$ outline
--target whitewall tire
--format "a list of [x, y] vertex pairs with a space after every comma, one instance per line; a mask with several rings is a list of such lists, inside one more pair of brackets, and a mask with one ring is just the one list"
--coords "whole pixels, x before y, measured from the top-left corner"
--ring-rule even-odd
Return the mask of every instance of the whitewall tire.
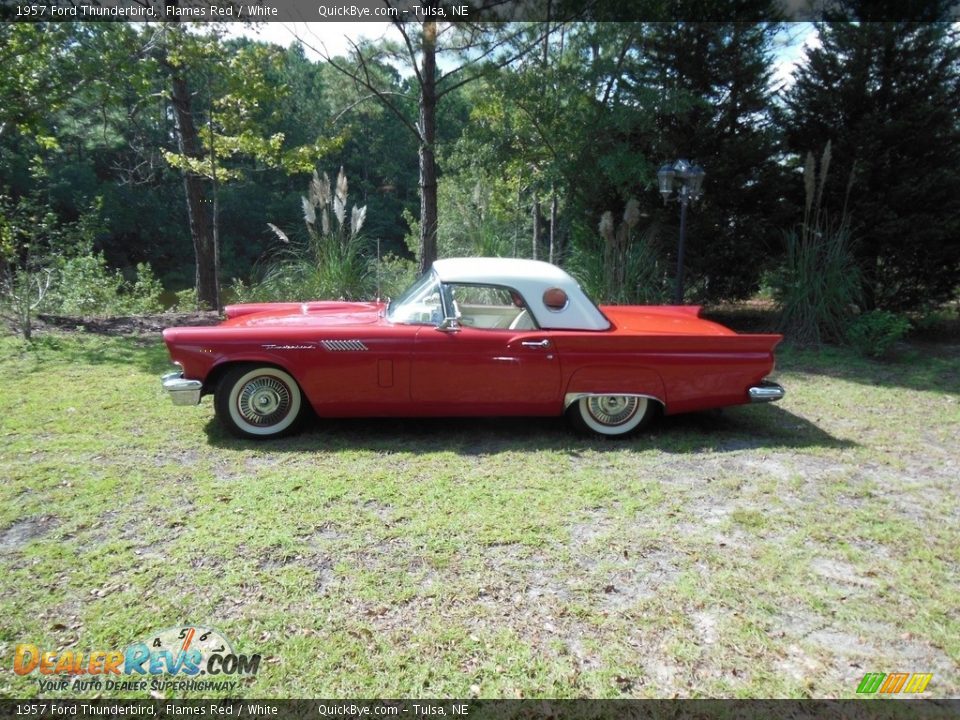
[[658, 407], [656, 401], [637, 395], [590, 395], [575, 401], [570, 408], [570, 417], [576, 427], [582, 431], [609, 437], [623, 437], [650, 423], [656, 414]]
[[278, 437], [290, 432], [295, 428], [303, 414], [303, 396], [297, 382], [290, 374], [276, 367], [243, 365], [228, 371], [221, 380], [215, 393], [215, 408], [219, 420], [230, 433], [240, 438], [265, 439]]

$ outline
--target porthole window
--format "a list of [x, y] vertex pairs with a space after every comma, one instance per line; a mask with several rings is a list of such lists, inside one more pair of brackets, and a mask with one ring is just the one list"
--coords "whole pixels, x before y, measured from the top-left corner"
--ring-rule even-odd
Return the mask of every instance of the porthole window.
[[566, 293], [561, 288], [552, 288], [545, 291], [543, 295], [543, 302], [546, 308], [553, 312], [559, 312], [565, 309], [569, 303], [569, 299]]

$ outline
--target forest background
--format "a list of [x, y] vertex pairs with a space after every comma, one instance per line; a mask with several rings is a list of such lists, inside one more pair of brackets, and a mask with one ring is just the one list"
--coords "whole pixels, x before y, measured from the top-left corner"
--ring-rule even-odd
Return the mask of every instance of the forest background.
[[657, 169], [682, 157], [705, 168], [704, 197], [689, 210], [684, 301], [704, 304], [767, 297], [779, 308], [781, 326], [801, 341], [865, 340], [869, 349], [955, 303], [960, 285], [960, 48], [957, 27], [931, 6], [926, 22], [828, 22], [819, 24], [793, 73], [783, 76], [779, 48], [797, 26], [777, 23], [645, 23], [641, 22], [403, 23], [392, 39], [358, 40], [340, 55], [317, 58], [308, 36], [286, 48], [245, 37], [216, 24], [0, 23], [0, 287], [4, 312], [21, 331], [35, 313], [110, 314], [221, 306], [228, 300], [388, 297], [439, 256], [492, 255], [541, 258], [563, 265], [601, 302], [667, 302], [674, 292], [679, 212], [657, 192]]

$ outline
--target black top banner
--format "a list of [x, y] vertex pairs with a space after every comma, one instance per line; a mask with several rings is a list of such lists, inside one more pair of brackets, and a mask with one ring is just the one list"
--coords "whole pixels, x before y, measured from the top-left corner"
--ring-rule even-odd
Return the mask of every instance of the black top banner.
[[469, 718], [473, 720], [884, 720], [954, 720], [960, 717], [960, 700], [547, 700], [134, 700], [99, 700], [0, 700], [0, 718], [162, 718], [205, 717], [298, 720], [302, 719], [353, 720], [359, 718]]
[[626, 22], [630, 21], [675, 22], [682, 21], [715, 22], [844, 21], [892, 21], [947, 22], [960, 20], [960, 0], [700, 0], [0, 0], [0, 20], [11, 22], [38, 21], [235, 22], [421, 22], [429, 20], [447, 22], [507, 21], [556, 22], [596, 21]]

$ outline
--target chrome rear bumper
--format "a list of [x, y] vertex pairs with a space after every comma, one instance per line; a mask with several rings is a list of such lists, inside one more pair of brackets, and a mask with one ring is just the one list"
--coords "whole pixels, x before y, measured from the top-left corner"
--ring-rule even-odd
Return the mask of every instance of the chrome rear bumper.
[[174, 405], [180, 406], [193, 405], [197, 405], [200, 401], [201, 393], [203, 385], [201, 381], [184, 379], [182, 371], [175, 371], [170, 373], [163, 375], [161, 379], [163, 389], [169, 394]]
[[749, 388], [748, 393], [751, 402], [755, 403], [762, 402], [770, 402], [777, 401], [783, 398], [785, 394], [785, 390], [780, 384], [765, 380], [758, 385]]

